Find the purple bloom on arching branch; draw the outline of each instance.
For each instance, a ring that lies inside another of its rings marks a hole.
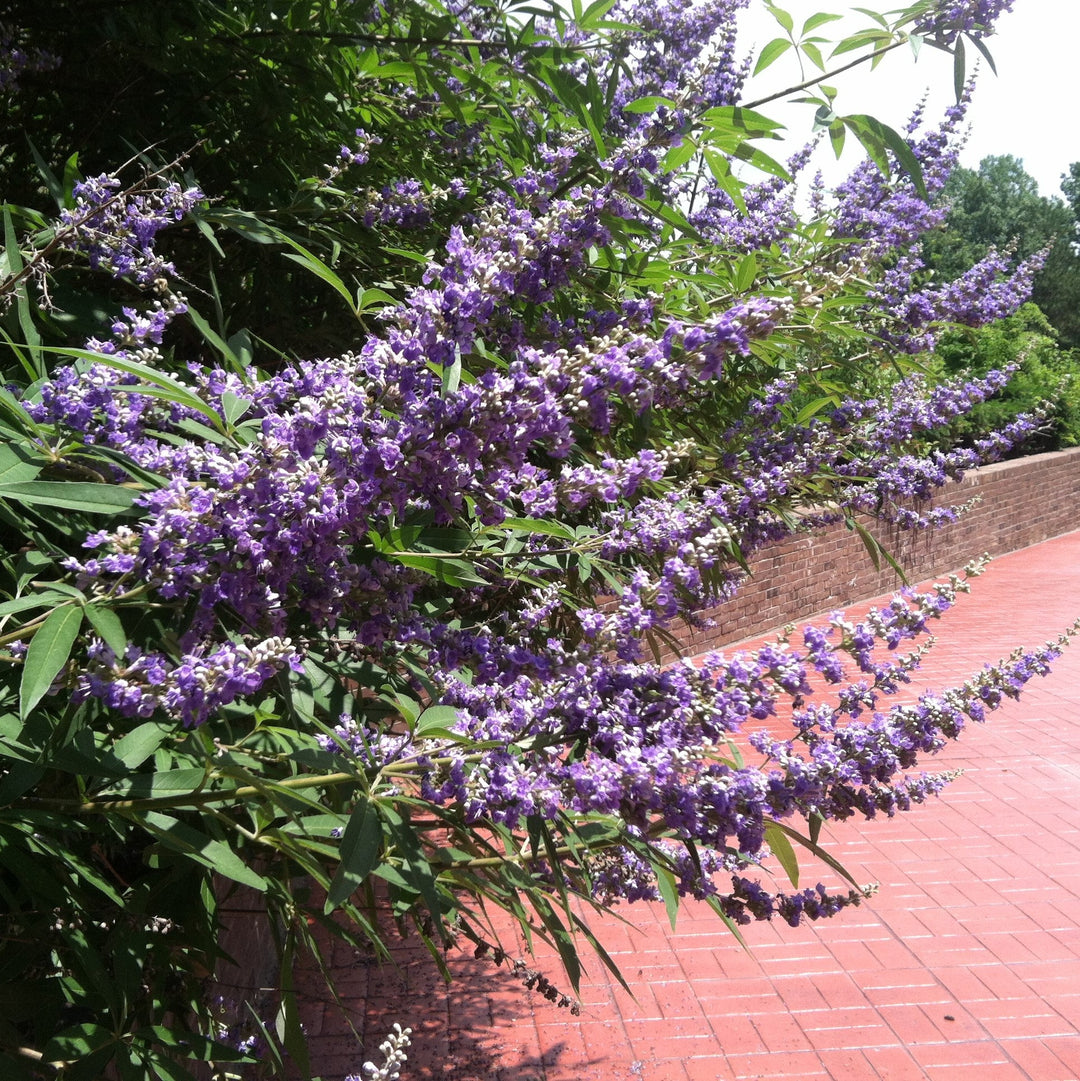
[[[1000,16],[1012,10],[1014,0],[939,0],[936,9],[921,18],[914,26],[914,32],[932,38],[936,44],[953,45],[962,33],[974,39],[980,39],[993,33],[995,23]]]
[[[175,182],[162,188],[125,193],[118,178],[104,174],[75,184],[75,208],[61,212],[60,221],[62,228],[58,235],[62,247],[86,253],[93,268],[105,270],[117,277],[131,276],[141,285],[148,285],[156,279],[173,275],[176,268],[153,250],[155,237],[163,229],[177,222],[205,197],[197,187],[183,189]]]

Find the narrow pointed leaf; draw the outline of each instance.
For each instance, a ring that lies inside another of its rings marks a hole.
[[[777,861],[781,864],[793,887],[798,888],[799,882],[799,867],[797,858],[788,837],[771,823],[766,826],[765,839]]]
[[[756,75],[767,68],[792,47],[791,41],[785,38],[779,37],[769,42],[762,50],[752,74]]]
[[[45,694],[69,657],[83,618],[82,610],[74,605],[53,610],[32,639],[25,657],[20,687],[20,715],[24,720]]]
[[[339,906],[368,878],[378,863],[382,837],[381,823],[376,807],[365,797],[361,797],[354,810],[345,829],[340,846],[340,861],[328,891],[325,908],[327,912]]]
[[[130,489],[110,484],[100,484],[89,482],[43,481],[29,481],[0,486],[0,499],[8,499],[31,506],[36,504],[97,514],[115,514],[131,508],[138,493]]]
[[[86,606],[84,610],[87,618],[104,643],[110,648],[117,658],[122,659],[125,654],[127,646],[127,638],[120,619],[112,610],[96,604],[91,604]]]

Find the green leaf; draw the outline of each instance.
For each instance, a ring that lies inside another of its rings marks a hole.
[[[111,1031],[104,1026],[91,1023],[84,1023],[69,1027],[56,1034],[46,1045],[41,1056],[45,1062],[76,1060],[81,1059],[113,1042],[114,1037]]]
[[[7,615],[36,608],[51,607],[70,599],[70,595],[56,591],[44,591],[8,601],[0,604],[0,616]]]
[[[605,966],[631,998],[634,998],[633,992],[617,965],[601,942],[597,939],[594,933],[582,919],[575,914],[571,913],[575,929],[582,934]]]
[[[250,409],[253,403],[250,399],[241,397],[227,390],[221,397],[221,408],[227,422],[231,425],[235,425]]]
[[[623,106],[622,111],[634,114],[645,114],[654,112],[660,107],[674,108],[676,104],[672,99],[666,97],[653,95],[639,98]]]
[[[742,214],[747,214],[747,209],[743,194],[743,183],[732,173],[730,161],[722,154],[711,148],[706,147],[703,152],[707,164],[713,177],[721,188],[728,194],[736,208]]]
[[[283,952],[279,971],[281,987],[279,1010],[275,1022],[275,1029],[278,1037],[302,1076],[311,1076],[307,1042],[300,1019],[293,975],[293,961],[295,953],[295,933],[289,933]]]
[[[31,305],[27,284],[25,280],[15,288],[15,295],[18,320],[29,355],[29,361],[24,363],[24,367],[31,379],[40,379],[45,377],[47,373],[42,356],[41,338],[32,317],[37,306]],[[3,212],[4,216],[5,250],[7,273],[13,276],[22,271],[24,266],[9,204],[4,204]]]
[[[831,123],[828,130],[831,145],[838,160],[841,156],[845,144],[847,128],[842,119],[837,119]]]
[[[130,489],[114,485],[89,482],[43,481],[31,481],[19,483],[0,485],[0,499],[8,499],[28,505],[41,505],[99,514],[116,514],[131,508],[138,493]]]
[[[812,839],[804,836],[782,822],[774,822],[775,827],[782,832],[789,838],[805,848],[839,874],[843,878],[861,892],[861,887],[843,865]]]
[[[384,246],[379,249],[384,253],[406,259],[425,266],[430,260],[426,254],[399,248],[387,246]]]
[[[821,51],[816,44],[808,41],[800,43],[800,49],[820,71],[825,71],[825,63]]]
[[[200,1061],[248,1062],[254,1061],[250,1056],[227,1044],[212,1040],[186,1028],[173,1029],[160,1025],[153,1025],[136,1033],[136,1037],[147,1041],[152,1040],[160,1045],[182,1051],[187,1059]]]
[[[328,913],[345,901],[364,883],[378,864],[382,839],[382,825],[376,806],[367,797],[361,796],[350,817],[340,844],[339,863],[327,894],[324,911]]]
[[[702,123],[718,132],[737,135],[740,139],[765,137],[780,138],[778,132],[785,129],[785,125],[753,110],[738,106],[720,106],[707,110],[702,116]]]
[[[41,459],[28,453],[24,448],[13,445],[0,446],[0,486],[12,483],[19,483],[35,479],[42,467]]]
[[[969,36],[968,40],[976,47],[987,62],[992,72],[996,75],[998,74],[995,62],[985,43],[981,38]]]
[[[405,566],[419,570],[430,575],[442,583],[459,588],[470,588],[477,585],[487,585],[486,581],[477,575],[472,565],[463,560],[397,553],[388,553],[388,558]]]
[[[239,375],[244,371],[244,364],[229,344],[209,323],[200,313],[189,304],[186,313],[187,317],[207,342],[216,348],[219,353]],[[200,411],[205,412],[208,407],[203,403]]]
[[[855,7],[853,10],[862,14],[866,15],[883,28],[888,29],[888,22],[881,13],[865,7]]]
[[[756,75],[767,68],[792,47],[792,42],[788,39],[779,37],[770,41],[762,50],[752,74]]]
[[[441,397],[445,399],[454,395],[457,391],[460,384],[462,372],[462,360],[460,346],[455,344],[455,356],[451,364],[443,368],[442,373]]]
[[[921,166],[906,140],[894,129],[871,116],[863,114],[854,114],[841,119],[859,140],[884,176],[889,177],[891,173],[886,150],[891,150],[901,166],[910,177],[920,197],[925,200],[929,198],[925,185]]]
[[[546,535],[570,541],[578,539],[575,533],[571,528],[550,520],[511,517],[504,519],[498,524],[484,527],[480,533],[495,533],[506,530],[510,530],[521,533]]]
[[[759,149],[744,143],[734,151],[735,156],[764,172],[778,177],[789,183],[792,179],[786,167]]]
[[[810,402],[799,411],[795,421],[796,425],[803,425],[809,420],[814,417],[825,408],[831,405],[839,405],[839,400],[836,395],[831,395],[818,398]]]
[[[26,139],[39,174],[45,183],[50,195],[56,203],[59,210],[65,206],[65,192],[63,184],[49,166],[28,134],[25,134]]]
[[[98,793],[100,797],[148,798],[157,796],[199,792],[204,788],[207,777],[206,769],[199,767],[161,770],[153,773],[144,773],[127,776]],[[139,743],[132,743],[131,748],[133,755],[139,747]]]
[[[282,240],[296,251],[284,253],[284,257],[298,263],[316,277],[328,284],[345,300],[350,310],[355,314],[359,314],[351,291],[334,271],[315,255],[293,239],[282,234]]]
[[[766,825],[765,834],[765,840],[774,855],[785,871],[793,887],[797,889],[799,884],[799,867],[796,855],[788,837],[774,823],[770,822]]]
[[[149,1064],[160,1081],[195,1081],[194,1075],[172,1060],[158,1053],[151,1053],[148,1057]]]
[[[815,133],[824,128],[828,127],[834,123],[836,116],[831,105],[827,103],[821,103],[815,113],[813,128]],[[817,100],[815,99],[803,99],[806,100]]]
[[[671,870],[655,863],[653,868],[656,875],[658,889],[664,902],[672,930],[676,930],[676,923],[679,905],[679,899],[675,875]]]
[[[20,716],[24,719],[47,692],[53,681],[68,660],[82,621],[83,614],[81,609],[74,605],[55,609],[46,619],[31,641],[24,660],[20,689]]]
[[[840,42],[831,52],[831,57],[836,57],[861,48],[868,47],[875,51],[891,43],[891,35],[871,29],[858,32]]]
[[[736,269],[734,285],[737,291],[744,292],[750,289],[756,280],[758,273],[758,263],[754,253],[747,253],[739,262]]]
[[[268,885],[265,879],[246,864],[229,845],[209,837],[189,825],[159,812],[146,812],[143,819],[148,828],[169,848],[195,858],[201,864],[229,878],[262,892],[266,891]]]
[[[118,659],[123,659],[127,648],[127,638],[120,619],[112,610],[96,604],[85,605],[84,612],[87,618],[102,640],[112,651]]]
[[[15,425],[19,434],[29,435],[36,439],[44,439],[43,430],[32,418],[18,399],[6,387],[0,386],[0,408],[7,414],[10,421]],[[0,325],[0,336],[18,355],[20,352],[4,329]]]
[[[697,151],[697,147],[693,139],[683,134],[681,143],[674,146],[666,153],[663,162],[664,172],[673,172],[689,161]]]
[[[766,0],[766,7],[770,13],[776,20],[788,33],[792,32],[794,24],[792,17],[786,10],[780,8],[770,0]]]
[[[380,288],[368,288],[361,292],[358,299],[357,312],[363,312],[375,308],[380,308],[388,306],[397,306],[398,300]]]
[[[966,53],[962,35],[958,36],[954,46],[954,89],[957,103],[962,100],[966,81]]]
[[[14,801],[39,782],[46,772],[44,766],[22,761],[11,761],[0,777],[0,807],[6,806]]]
[[[591,31],[596,29],[602,25],[601,21],[614,5],[617,0],[594,0],[580,17],[575,19],[580,29]]]
[[[149,758],[175,729],[174,724],[164,724],[160,722],[148,721],[122,737],[113,748],[113,755],[130,769],[136,768]]]
[[[807,18],[802,29],[801,36],[804,36],[821,26],[829,22],[841,19],[843,16],[835,14],[821,13],[817,13]]]
[[[581,962],[572,936],[549,903],[536,890],[530,890],[529,898],[543,925],[557,949],[564,969],[575,993],[580,995]]]
[[[414,736],[418,737],[432,729],[452,729],[458,722],[460,718],[460,713],[457,707],[436,705],[425,709],[417,719],[413,729]]]
[[[122,388],[125,393],[149,393],[188,407],[206,417],[217,431],[224,433],[224,426],[217,412],[188,387],[167,373],[143,363],[113,354],[101,354],[82,349],[51,347],[46,351],[59,355],[75,357],[137,376],[151,386],[167,393],[158,393],[138,384],[126,385]],[[187,314],[204,335],[213,339],[225,354],[232,354],[226,344],[189,305]],[[239,361],[232,355],[233,360]]]

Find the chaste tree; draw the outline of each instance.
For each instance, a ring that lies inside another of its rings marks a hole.
[[[645,898],[703,897],[726,923],[830,916],[864,896],[856,883],[799,890],[796,846],[845,874],[818,842],[823,820],[894,813],[940,790],[947,777],[909,771],[1050,663],[1060,641],[983,669],[968,684],[891,709],[886,700],[917,666],[926,627],[967,585],[961,578],[758,650],[671,664],[671,628],[731,599],[756,548],[790,534],[845,520],[879,552],[864,515],[898,529],[929,529],[963,510],[926,501],[951,478],[1007,449],[1040,423],[1037,414],[943,451],[936,432],[1008,381],[1007,371],[927,389],[915,373],[872,399],[850,390],[933,343],[942,326],[991,322],[1021,304],[1040,261],[992,253],[955,280],[921,284],[920,239],[937,225],[970,90],[963,68],[1009,0],[923,0],[830,42],[831,13],[799,20],[771,3],[779,37],[747,59],[735,33],[744,0],[598,0],[590,5],[292,0],[151,5],[103,1],[89,21],[64,1],[17,5],[0,41],[5,109],[4,389],[0,390],[0,897],[0,1049],[5,1077],[180,1081],[210,1061],[223,1077],[285,1070],[279,1042],[306,1068],[288,967],[318,928],[385,951],[378,911],[422,937],[437,965],[455,942],[506,959],[489,914],[497,909],[556,948],[575,987],[583,948],[610,962],[582,911]],[[239,886],[257,895],[276,933],[283,975],[279,1025],[262,1056],[218,1028],[208,976],[221,955],[219,902]],[[922,44],[956,55],[958,104],[937,121],[916,114],[903,132],[838,107],[837,70]],[[775,156],[781,133],[751,78],[787,54],[805,66],[792,89],[836,148],[857,139],[868,157],[834,193],[806,176],[810,147]],[[792,723],[786,739],[757,730],[782,708]]]

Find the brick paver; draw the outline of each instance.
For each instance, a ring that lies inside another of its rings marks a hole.
[[[869,903],[816,926],[750,926],[747,955],[704,906],[687,905],[673,933],[661,905],[627,906],[628,928],[608,918],[592,924],[638,993],[633,1001],[590,959],[580,1019],[555,1009],[482,961],[454,958],[455,983],[445,989],[422,950],[401,953],[398,969],[372,967],[340,947],[334,965],[345,981],[348,1015],[369,1055],[395,1019],[417,1030],[403,1081],[785,1081],[800,1078],[828,1081],[1080,1081],[1080,648],[1077,644],[1058,661],[1054,672],[940,754],[932,768],[965,770],[937,801],[891,820],[834,825],[826,831],[830,848],[860,881],[879,881],[882,889]],[[956,683],[1019,645],[1038,645],[1080,616],[1080,536],[1080,531],[1000,558],[941,624],[941,641],[917,675],[924,688]],[[363,1055],[335,1006],[312,1000],[314,1065],[330,1081],[358,1071]],[[538,964],[558,983],[558,966],[543,956]],[[828,880],[807,862],[806,881]]]

